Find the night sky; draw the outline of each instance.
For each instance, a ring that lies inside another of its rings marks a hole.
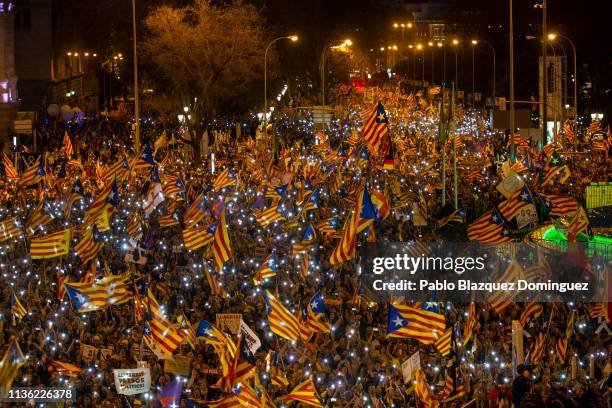
[[[281,58],[280,74],[285,77],[318,80],[318,62],[323,45],[334,39],[351,38],[360,50],[373,56],[381,46],[393,43],[399,45],[399,32],[391,27],[394,21],[410,21],[412,16],[401,7],[387,5],[389,0],[254,0],[249,2],[260,7],[270,29],[270,37],[297,33],[300,37],[299,46],[278,43]],[[592,82],[592,97],[582,106],[612,113],[612,34],[610,27],[612,12],[612,0],[547,0],[549,32],[560,32],[574,40],[577,49],[579,83]],[[446,2],[435,1],[430,3],[446,4],[440,17],[449,23],[461,39],[480,38],[494,44],[497,56],[497,96],[508,95],[508,0],[451,0]],[[80,10],[75,20],[83,34],[84,42],[100,49],[111,46],[120,49],[130,49],[131,11],[128,2],[117,0],[102,2],[91,0],[58,0],[65,10]],[[537,95],[537,59],[541,49],[539,42],[525,39],[527,35],[541,36],[541,9],[533,7],[537,2],[533,0],[514,0],[515,50],[515,77],[517,98],[528,98]],[[490,89],[492,60],[490,50],[480,46],[476,51],[476,87],[485,93]],[[460,83],[471,83],[471,49],[465,45],[460,53]],[[188,0],[138,0],[138,19],[143,19],[151,7],[160,4],[186,5]],[[571,64],[571,48],[567,42],[561,42]],[[411,41],[408,33],[404,47]],[[145,35],[140,27],[138,35]]]

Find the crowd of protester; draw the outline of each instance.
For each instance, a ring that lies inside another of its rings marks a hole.
[[[313,255],[316,264],[305,281],[298,272],[299,265],[290,255],[290,239],[299,239],[299,233],[283,230],[281,225],[263,229],[249,216],[255,196],[229,192],[232,209],[228,221],[233,255],[218,278],[229,297],[215,296],[201,270],[210,261],[201,250],[189,251],[182,246],[182,225],[160,228],[156,214],[146,220],[140,246],[146,250],[146,264],[125,262],[126,222],[134,212],[141,212],[137,199],[149,174],[144,172],[120,185],[121,202],[106,234],[110,239],[95,259],[99,276],[130,272],[146,277],[171,322],[184,315],[193,325],[203,319],[213,323],[217,313],[241,313],[244,321],[263,342],[255,356],[258,375],[272,397],[283,395],[312,374],[322,403],[330,407],[420,407],[410,383],[405,385],[400,364],[419,350],[421,366],[436,395],[441,393],[449,366],[458,365],[465,381],[465,395],[442,405],[457,408],[470,401],[478,407],[609,407],[608,380],[612,367],[612,343],[604,322],[589,317],[590,304],[543,304],[544,312],[525,327],[525,351],[530,349],[538,332],[547,332],[544,356],[536,367],[512,367],[511,321],[519,318],[525,304],[517,302],[498,315],[484,303],[477,303],[473,340],[467,346],[444,357],[430,344],[387,337],[387,305],[359,298],[359,278],[353,261],[332,269],[328,259],[335,241],[322,239]],[[73,407],[157,406],[155,390],[177,379],[177,374],[164,372],[164,363],[142,343],[143,324],[135,319],[132,302],[85,314],[75,312],[67,296],[58,300],[57,273],[61,269],[76,282],[88,271],[74,255],[64,259],[30,260],[25,240],[3,242],[0,257],[0,286],[3,296],[0,347],[3,353],[12,338],[16,338],[27,360],[14,380],[13,387],[50,387],[70,384],[76,391]],[[81,167],[70,167],[67,181],[81,177],[86,191],[84,204],[96,197],[100,187],[96,181],[96,166],[108,167],[124,155],[135,156],[130,122],[120,120],[96,119],[70,124],[55,122],[38,130],[38,145],[48,173],[56,174],[64,159],[64,132],[69,132],[75,150],[70,159],[80,162]],[[269,332],[263,288],[253,286],[252,278],[262,257],[274,248],[282,259],[277,276],[264,285],[297,305],[321,290],[327,298],[338,300],[327,305],[327,317],[333,331],[316,334],[309,344],[287,342]],[[468,223],[501,200],[493,182],[498,179],[496,167],[507,153],[507,137],[493,143],[467,144],[458,161],[461,172],[458,195]],[[185,383],[180,407],[189,405],[189,400],[210,401],[220,398],[224,392],[215,387],[221,365],[216,351],[202,340],[193,348],[185,341],[174,354],[190,358],[189,374],[178,376]],[[436,217],[448,208],[441,205],[439,191],[440,173],[419,179],[429,186],[429,227],[414,226],[407,208],[399,207],[376,226],[377,241],[441,239],[440,232],[434,226]],[[192,195],[212,192],[211,156],[195,159],[193,149],[185,150],[180,135],[185,130],[165,125],[170,143],[155,156],[193,189]],[[567,150],[563,157],[572,174],[564,184],[554,184],[554,191],[584,201],[584,186],[593,181],[611,181],[610,159],[600,151]],[[249,137],[264,139],[262,130],[244,128],[238,141],[233,123],[208,129],[216,168],[229,167],[237,170],[244,167],[245,153],[239,151]],[[279,119],[269,131],[280,139],[278,150],[294,149],[303,154],[311,154],[316,135],[310,117]],[[136,367],[139,361],[146,361],[152,372],[151,393],[123,398],[116,393],[112,369]],[[34,209],[35,190],[28,192],[4,180],[0,200],[4,219],[18,211],[25,220]],[[562,364],[554,353],[556,339],[561,337],[571,313],[576,312],[576,328],[568,348],[568,356],[575,356],[575,368],[571,368],[570,357]],[[278,356],[273,363],[289,381],[287,388],[268,384],[265,356],[271,349]],[[466,304],[447,304],[443,307],[448,327],[466,321]],[[322,194],[319,206],[343,214],[352,205],[335,194]],[[77,375],[61,375],[49,364],[49,360],[68,362],[84,370]],[[19,295],[28,313],[22,320],[13,317],[9,300],[13,291]],[[342,118],[327,132],[333,146],[341,142]],[[72,184],[47,189],[47,196],[60,201]],[[153,145],[164,126],[143,133],[143,143]],[[407,139],[432,130],[396,127],[395,132],[404,132]],[[68,220],[58,216],[44,227],[48,232],[62,228]],[[243,176],[241,190],[257,190],[262,186]],[[86,205],[76,203],[71,218],[77,224]],[[482,167],[482,179],[464,180],[465,174]],[[415,145],[417,156],[428,151],[427,141]],[[513,385],[514,378],[526,373],[524,386]],[[418,174],[405,184],[407,192],[414,189]],[[95,347],[94,354],[83,354],[83,344]],[[311,219],[314,224],[323,218],[322,210]],[[183,215],[190,196],[178,208]],[[458,226],[458,235],[465,234],[465,226]],[[483,120],[479,132],[488,131]]]

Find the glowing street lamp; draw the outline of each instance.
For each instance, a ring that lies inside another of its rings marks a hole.
[[[324,106],[326,102],[325,97],[325,82],[326,76],[325,67],[328,51],[328,50],[337,51],[345,53],[350,53],[350,48],[353,44],[352,39],[345,39],[343,42],[337,45],[331,45],[331,42],[326,45],[323,50],[322,53],[319,66],[321,78],[321,83],[322,105]]]
[[[264,57],[264,113],[267,112],[267,55],[269,50],[272,45],[276,42],[283,39],[288,39],[293,42],[297,42],[299,38],[297,35],[292,35],[288,36],[284,36],[278,37],[269,42],[265,50]],[[267,122],[264,118],[264,133],[266,132]]]
[[[572,48],[573,56],[573,64],[574,76],[573,80],[574,84],[573,88],[574,110],[574,119],[578,118],[577,117],[577,58],[576,49],[574,44],[571,39],[564,35],[560,34],[552,33],[548,33],[548,40],[554,41],[558,37],[564,39],[569,42]]]

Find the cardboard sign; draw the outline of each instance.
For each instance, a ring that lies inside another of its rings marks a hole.
[[[334,306],[338,306],[342,304],[342,300],[340,299],[329,298],[325,298],[324,301],[325,304],[328,305]]]
[[[247,343],[250,350],[253,354],[261,347],[261,341],[253,330],[242,320],[240,324],[240,329],[242,333],[243,337],[243,341]]]
[[[538,217],[536,208],[533,204],[529,204],[520,210],[516,215],[517,227],[521,228],[531,223],[534,223],[538,221]]]
[[[216,314],[216,324],[219,329],[223,331],[228,330],[233,334],[237,335],[240,329],[242,320],[242,314],[235,314],[226,313],[222,314]]]
[[[186,356],[173,356],[173,359],[165,360],[164,365],[164,372],[169,373],[173,373],[179,375],[184,375],[188,376],[190,373],[190,366],[191,358]]]
[[[109,360],[110,360],[111,357],[113,353],[113,349],[111,348],[101,348],[100,351],[100,359]]]
[[[80,346],[80,350],[81,356],[84,362],[88,363],[92,363],[93,362],[96,355],[97,349],[96,347],[89,345],[85,344],[81,344]]]
[[[403,362],[401,366],[403,378],[404,378],[404,383],[409,383],[412,378],[412,374],[415,370],[420,369],[420,359],[419,350],[409,358]]]
[[[115,386],[118,394],[128,395],[132,395],[149,392],[151,383],[150,368],[136,368],[134,369],[113,369],[114,375]]]
[[[200,370],[202,373],[206,374],[217,375],[222,373],[222,370],[218,368],[214,368],[210,367],[208,368],[204,368]]]

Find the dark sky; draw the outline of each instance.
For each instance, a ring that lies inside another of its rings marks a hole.
[[[288,76],[309,73],[311,77],[316,76],[319,57],[324,44],[331,40],[350,37],[361,50],[367,52],[398,40],[398,32],[392,29],[392,22],[401,19],[410,20],[412,16],[401,7],[381,6],[386,1],[362,0],[244,0],[260,7],[271,29],[271,35],[300,34],[300,41],[298,46],[278,43],[281,54],[281,73]],[[593,83],[596,104],[609,105],[612,98],[612,33],[609,28],[612,21],[612,0],[548,0],[548,19],[549,31],[561,32],[573,40],[577,48],[580,82],[589,81]],[[451,22],[460,35],[466,38],[474,36],[487,40],[496,47],[498,95],[507,94],[508,60],[508,0],[450,0],[446,2],[435,1],[430,3],[446,4],[442,18]],[[525,40],[525,35],[541,35],[541,9],[534,8],[535,0],[514,0],[515,48],[515,72],[518,97],[527,97],[537,91],[537,60],[541,47],[538,42]],[[103,2],[92,0],[55,0],[67,6],[73,3],[79,9],[86,35],[94,37],[90,41],[110,43],[104,33],[111,25],[115,41],[129,40],[131,24],[129,2],[122,0],[110,0]],[[490,75],[492,60],[489,50],[483,47],[476,50],[477,59],[476,70],[484,91],[491,85]],[[138,0],[138,16],[141,20],[150,8],[161,3],[179,5],[187,4],[189,0]],[[471,50],[467,46],[461,53],[459,68],[471,79]],[[570,45],[563,42],[564,52],[571,53]],[[90,1],[92,7],[83,6]]]

